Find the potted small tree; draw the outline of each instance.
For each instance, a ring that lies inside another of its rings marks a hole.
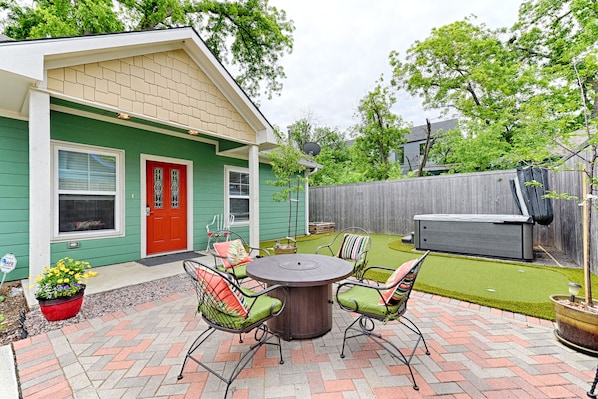
[[[274,250],[275,254],[296,253],[296,239],[298,228],[299,198],[299,193],[303,191],[303,185],[307,179],[304,175],[306,167],[301,164],[301,160],[305,155],[299,150],[291,145],[286,143],[281,145],[269,153],[268,157],[276,180],[268,180],[267,183],[281,189],[273,193],[272,199],[277,202],[288,202],[288,210],[287,235],[283,240],[277,241]]]
[[[582,189],[581,198],[564,193],[549,192],[548,196],[552,198],[581,201],[580,205],[583,213],[583,252],[584,288],[585,294],[583,299],[576,296],[582,286],[574,282],[569,283],[569,295],[554,295],[550,297],[553,307],[557,326],[555,334],[560,341],[569,346],[580,351],[598,355],[598,309],[595,305],[592,295],[591,278],[591,266],[593,219],[594,209],[598,209],[597,203],[598,179],[596,172],[598,160],[598,131],[595,126],[591,128],[591,123],[598,124],[598,118],[590,119],[583,89],[580,84],[583,113],[585,123],[586,145],[585,150],[569,149],[571,155],[580,159],[577,169],[582,174]],[[579,81],[579,77],[575,63],[573,65]]]

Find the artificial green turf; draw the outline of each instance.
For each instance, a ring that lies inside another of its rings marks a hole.
[[[548,296],[555,294],[566,294],[568,281],[584,284],[582,269],[575,269],[533,265],[528,263],[476,258],[464,256],[431,253],[427,258],[416,281],[415,289],[420,291],[523,314],[549,320],[554,320],[554,312]],[[406,261],[421,256],[421,252],[414,251],[412,246],[403,244],[400,236],[372,234],[372,248],[368,255],[368,265],[378,265],[396,268]],[[298,253],[314,253],[316,248],[331,241],[336,233],[328,233],[297,238]],[[389,274],[366,274],[369,279],[385,281]],[[264,242],[261,247],[272,247],[274,242]],[[598,276],[592,275],[593,286],[598,283]]]

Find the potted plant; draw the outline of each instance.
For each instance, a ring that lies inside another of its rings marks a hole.
[[[596,188],[595,171],[598,154],[598,145],[592,144],[589,151],[591,160],[585,159],[581,169],[582,173],[583,189],[581,206],[583,214],[583,261],[585,294],[582,299],[577,295],[582,286],[574,282],[569,282],[569,295],[555,295],[549,296],[555,312],[556,327],[555,334],[557,339],[568,346],[583,352],[598,355],[598,308],[594,306],[594,301],[592,296],[590,258],[591,250],[592,214],[592,200],[596,198],[595,194]],[[561,193],[550,193],[554,198],[578,199],[576,197]],[[589,136],[593,134],[588,131]]]
[[[583,213],[583,262],[585,294],[583,300],[576,295],[582,287],[578,283],[569,282],[569,295],[554,295],[550,297],[553,306],[557,326],[555,332],[557,339],[567,345],[582,352],[598,355],[598,308],[594,304],[591,285],[592,223],[593,209],[598,207],[591,202],[597,199],[598,179],[596,172],[598,157],[598,132],[595,127],[591,128],[589,123],[598,123],[597,117],[592,122],[589,116],[583,86],[579,84],[582,100],[585,131],[587,138],[585,149],[568,149],[572,156],[580,158],[578,170],[582,173],[582,192],[580,205]],[[579,197],[563,193],[549,192],[548,197],[570,200],[579,200]],[[573,66],[579,83],[580,77],[574,60]]]
[[[88,279],[97,275],[97,272],[90,271],[91,265],[87,262],[65,257],[52,266],[46,266],[42,272],[35,280],[36,285],[35,296],[40,306],[40,310],[48,321],[53,321],[66,319],[74,316],[78,313],[82,305],[84,293]]]
[[[283,240],[278,240],[274,248],[275,254],[296,253],[296,239],[298,227],[299,193],[303,191],[303,185],[307,179],[304,175],[306,167],[300,163],[305,156],[301,151],[289,144],[282,144],[268,154],[273,173],[277,179],[266,182],[281,189],[273,194],[272,199],[277,202],[288,202],[288,212],[287,235]],[[293,213],[294,215],[294,230],[292,229],[293,225]]]

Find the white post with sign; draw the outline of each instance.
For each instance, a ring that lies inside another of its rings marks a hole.
[[[7,273],[9,273],[15,269],[17,262],[17,260],[13,253],[8,253],[0,259],[0,271],[4,273],[3,274],[2,280],[0,284],[0,289],[1,289],[4,283],[5,279]]]

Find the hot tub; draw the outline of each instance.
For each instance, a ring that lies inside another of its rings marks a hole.
[[[533,217],[523,215],[491,215],[469,214],[427,214],[427,215],[414,215],[414,243],[416,249],[467,254],[519,259],[524,260],[533,260]]]

